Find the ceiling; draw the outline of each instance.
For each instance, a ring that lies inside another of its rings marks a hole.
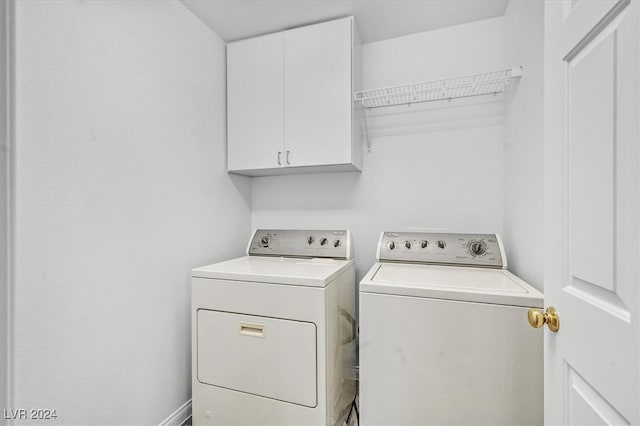
[[[367,43],[500,16],[504,14],[508,0],[262,0],[182,0],[183,4],[226,41],[232,41],[283,30],[339,17],[351,15],[355,16],[362,42]]]

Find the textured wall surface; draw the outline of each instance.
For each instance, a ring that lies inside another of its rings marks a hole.
[[[501,232],[503,207],[503,111],[501,102],[486,99],[468,102],[464,100],[424,107],[403,107],[372,113],[368,121],[374,151],[364,153],[363,173],[345,173],[264,177],[254,178],[252,186],[252,227],[349,228],[354,236],[358,280],[374,262],[377,238],[382,230],[444,230],[452,232]],[[464,25],[363,45],[363,87],[367,89],[501,69],[503,65],[503,18],[496,18]]]
[[[250,180],[225,174],[225,44],[177,1],[19,1],[17,7],[17,107],[15,309],[15,408],[56,408],[58,424],[158,424],[190,397],[190,268],[241,254],[250,231]]]
[[[12,404],[9,400],[10,376],[10,348],[12,316],[10,312],[12,295],[9,285],[11,273],[9,269],[11,248],[11,189],[10,185],[12,148],[9,125],[12,106],[9,98],[11,77],[10,72],[10,55],[12,39],[11,30],[12,26],[9,18],[12,14],[10,8],[14,4],[9,1],[2,1],[0,5],[0,408],[8,407]],[[0,425],[6,424],[6,420],[3,415],[0,419]]]
[[[539,290],[543,290],[543,270],[544,264],[542,244],[544,210],[543,167],[544,118],[543,114],[544,64],[544,1],[510,1],[506,10],[504,20],[505,60],[508,65],[524,65],[524,74],[514,92],[505,114],[504,181],[505,194],[504,199],[504,237],[505,249],[509,258],[510,269]]]

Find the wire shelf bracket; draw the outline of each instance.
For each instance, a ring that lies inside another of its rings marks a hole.
[[[368,149],[371,153],[371,143],[366,122],[366,110],[378,108],[429,102],[486,95],[496,95],[507,90],[513,80],[522,76],[523,69],[521,66],[507,69],[444,79],[427,81],[423,82],[383,88],[360,91],[354,93],[354,101],[359,102],[363,110],[363,116]]]

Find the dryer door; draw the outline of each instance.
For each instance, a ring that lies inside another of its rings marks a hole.
[[[197,377],[199,382],[309,407],[315,407],[317,403],[316,362],[316,326],[312,323],[199,309],[197,315]]]

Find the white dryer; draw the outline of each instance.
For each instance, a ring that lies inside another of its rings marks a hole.
[[[192,275],[192,390],[194,425],[339,425],[344,421],[355,393],[355,385],[349,378],[355,362],[355,277],[351,235],[345,230],[308,231],[296,230],[257,230],[250,239],[246,256],[194,269]]]
[[[543,307],[543,295],[507,270],[503,248],[498,235],[404,233],[383,232],[378,243],[377,262],[360,282],[360,421],[364,425],[543,425],[543,334],[529,326],[527,318],[527,309]]]

